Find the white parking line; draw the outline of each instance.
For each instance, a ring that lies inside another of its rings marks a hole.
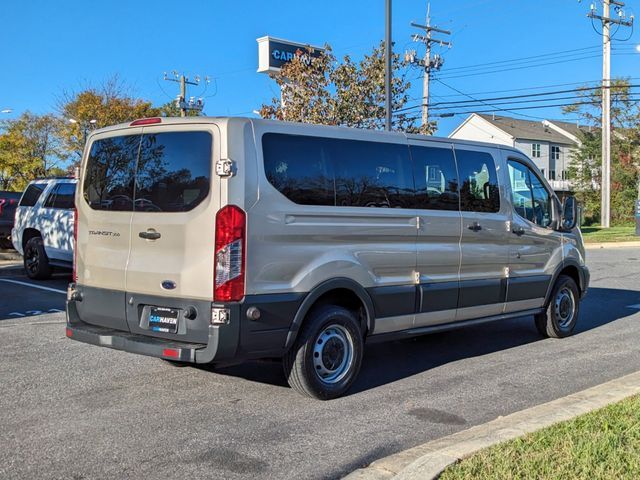
[[[41,286],[28,283],[14,280],[4,279],[0,279],[0,282],[4,282],[16,284],[43,290],[58,293],[67,295],[65,290],[61,290],[48,287]]]

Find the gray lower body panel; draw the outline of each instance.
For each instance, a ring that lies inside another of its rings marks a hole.
[[[305,295],[299,293],[249,296],[239,303],[219,305],[206,301],[129,294],[105,289],[78,286],[73,289],[74,293],[67,302],[67,336],[72,339],[96,345],[184,362],[205,363],[243,359],[282,356],[287,336],[296,312]],[[153,331],[149,328],[148,313],[150,305],[179,309],[177,332],[167,333]],[[230,319],[226,324],[211,325],[211,307],[229,309]],[[246,313],[250,307],[257,307],[261,313],[259,320],[248,320]],[[196,308],[196,318],[185,318],[189,307]]]

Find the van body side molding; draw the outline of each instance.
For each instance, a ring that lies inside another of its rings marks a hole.
[[[528,310],[475,319],[461,321],[429,326],[403,330],[395,332],[376,334],[367,337],[367,343],[376,343],[422,335],[427,334],[454,330],[476,325],[532,315],[535,315],[542,312],[544,308],[537,308]]]

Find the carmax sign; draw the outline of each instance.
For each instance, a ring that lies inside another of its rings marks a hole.
[[[259,54],[259,60],[258,73],[275,73],[279,72],[282,66],[293,59],[301,52],[303,52],[302,59],[307,63],[311,61],[311,58],[320,56],[324,49],[307,44],[278,39],[268,36],[257,38]]]

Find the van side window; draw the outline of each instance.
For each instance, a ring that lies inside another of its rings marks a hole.
[[[528,166],[516,161],[508,160],[508,168],[514,208],[517,214],[526,219],[543,227],[547,227],[552,223],[551,202],[551,196],[535,173]]]
[[[20,201],[19,206],[26,206],[28,207],[35,206],[46,185],[44,184],[30,184],[27,188],[22,197]]]
[[[414,168],[414,174],[416,189],[415,208],[424,209],[447,210],[459,210],[458,177],[453,152],[451,148],[424,147],[411,145],[410,150]]]
[[[408,149],[405,145],[349,140],[331,140],[332,146],[332,158],[334,162],[336,190],[336,200],[338,206],[381,207],[386,208],[412,208],[414,201],[414,181]]]
[[[201,203],[209,194],[212,157],[212,135],[207,131],[185,131],[147,134],[143,135],[137,167],[134,206],[134,211],[157,212],[182,212],[191,210]]]
[[[335,205],[335,191],[333,170],[328,157],[327,140],[319,137],[315,137],[267,133],[263,137],[262,141],[265,172],[268,180],[275,188],[292,201],[298,204],[309,205]]]
[[[325,205],[398,208],[413,208],[414,198],[414,181],[407,145],[306,136],[266,133],[262,140],[265,172],[268,180],[274,187],[293,202],[305,205]]]
[[[97,140],[92,144],[87,164],[83,189],[83,196],[93,210],[131,211],[133,207],[134,183],[134,174],[141,136],[136,134],[127,136],[113,137]]]
[[[495,164],[492,156],[488,153],[468,150],[462,150],[456,149],[455,152],[460,178],[460,182],[461,210],[465,211],[484,212],[498,212],[500,208],[500,197]]]

